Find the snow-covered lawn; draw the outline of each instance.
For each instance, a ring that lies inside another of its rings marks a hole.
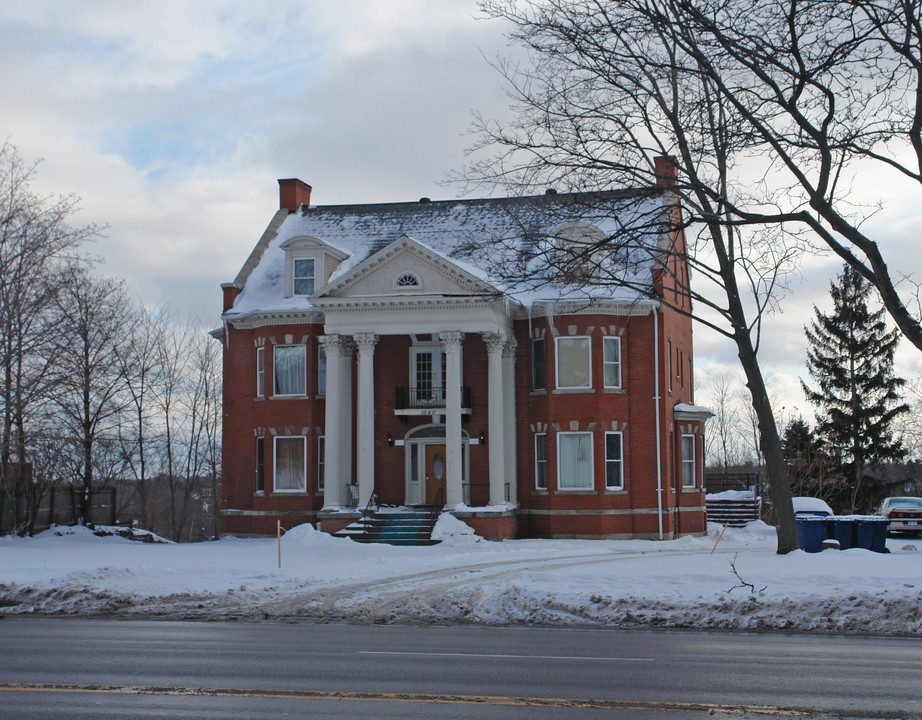
[[[468,527],[445,515],[436,528],[444,542],[431,548],[364,545],[322,534],[305,524],[282,536],[280,570],[276,539],[225,539],[218,542],[182,545],[141,543],[117,537],[97,537],[85,528],[54,528],[34,538],[0,538],[0,614],[116,615],[126,617],[273,619],[299,619],[318,622],[595,624],[625,627],[685,627],[922,635],[922,540],[888,538],[889,555],[856,549],[776,555],[774,529],[759,522],[740,530],[728,529],[712,555],[720,527],[712,524],[709,536],[671,541],[535,540],[488,542],[467,533]]]

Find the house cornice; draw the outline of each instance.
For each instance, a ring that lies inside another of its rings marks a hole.
[[[531,317],[544,317],[562,315],[593,315],[644,316],[648,315],[655,309],[659,309],[661,305],[660,301],[647,299],[630,301],[626,300],[587,300],[578,301],[564,300],[539,300],[532,303],[530,314],[526,308],[522,310]]]
[[[243,316],[225,317],[226,322],[236,329],[252,329],[264,326],[294,324],[324,324],[324,313],[314,310],[305,311],[256,311]]]

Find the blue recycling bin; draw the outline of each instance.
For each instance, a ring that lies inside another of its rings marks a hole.
[[[826,537],[838,541],[840,551],[853,548],[857,521],[855,517],[851,516],[830,516],[825,519]]]
[[[823,541],[825,538],[825,518],[817,516],[807,516],[803,517],[795,517],[796,521],[800,548],[806,552],[811,553],[821,552],[823,548]]]
[[[889,525],[889,519],[878,516],[859,516],[856,520],[855,541],[854,546],[880,553],[886,553],[886,538]]]

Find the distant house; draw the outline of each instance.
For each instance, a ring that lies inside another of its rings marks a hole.
[[[668,192],[610,192],[591,195],[550,194],[534,197],[312,207],[309,184],[280,179],[280,207],[234,281],[223,285],[224,425],[221,525],[224,534],[274,534],[278,519],[286,527],[307,521],[331,533],[346,526],[372,498],[387,505],[441,505],[488,538],[555,537],[655,538],[706,532],[703,474],[704,423],[711,413],[694,405],[692,327],[688,316],[670,307],[691,308],[673,278],[687,279],[682,234],[671,231],[654,232],[642,247],[590,263],[607,238],[639,217],[677,212]],[[497,280],[496,261],[511,252],[538,258],[538,269],[521,283]],[[559,257],[583,259],[554,268],[538,250],[551,242]],[[624,272],[624,285],[610,283]]]

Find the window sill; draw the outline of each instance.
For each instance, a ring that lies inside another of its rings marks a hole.
[[[271,497],[304,497],[309,496],[308,491],[304,490],[274,490],[268,495]]]
[[[299,395],[273,395],[268,398],[271,400],[305,400],[309,399],[308,395],[304,394]]]
[[[596,388],[558,388],[553,390],[552,394],[558,395],[579,394],[591,394],[596,393]]]
[[[595,495],[599,493],[593,488],[576,488],[572,489],[568,488],[560,488],[558,487],[556,491],[558,494],[577,495]]]
[[[622,495],[627,495],[628,491],[623,488],[606,488],[604,492],[605,495],[611,495],[615,496]]]
[[[547,488],[535,488],[531,490],[533,496],[546,496],[549,494]]]
[[[603,393],[618,394],[626,394],[626,390],[622,387],[614,388],[616,387],[607,387],[603,388]]]
[[[530,396],[546,396],[547,394],[547,390],[545,389],[534,389],[529,392]]]
[[[266,399],[264,395],[258,395],[254,397],[254,401],[263,401]]]

